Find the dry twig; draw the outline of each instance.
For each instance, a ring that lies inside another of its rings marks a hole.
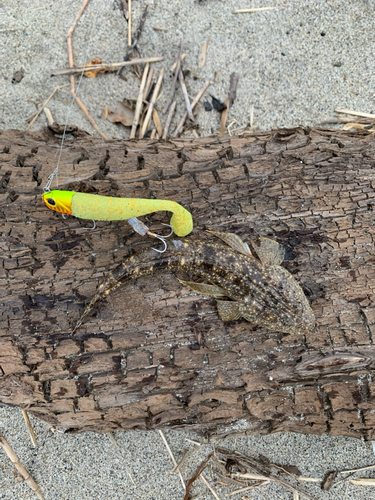
[[[94,71],[101,70],[112,71],[116,71],[119,67],[123,67],[131,65],[141,64],[155,62],[163,61],[165,57],[157,57],[133,59],[129,61],[121,62],[117,63],[97,64],[89,66],[79,66],[54,70],[51,74],[51,76],[55,76],[70,75],[80,74],[85,71]]]
[[[272,464],[266,464],[254,458],[243,455],[237,451],[231,452],[221,449],[217,449],[216,453],[222,455],[224,459],[233,461],[233,464],[237,464],[240,470],[246,469],[250,469],[252,472],[240,473],[241,472],[234,473],[234,477],[258,480],[270,480],[286,488],[298,493],[298,494],[311,500],[315,499],[307,493],[293,485],[271,472]],[[288,474],[297,480],[298,476],[290,473]]]
[[[122,11],[124,16],[127,21],[129,16],[128,13],[128,4],[126,0],[120,0]]]
[[[128,27],[128,36],[130,36],[130,43],[128,38],[128,44],[130,47],[127,53],[124,58],[124,62],[129,61],[132,54],[138,43],[149,9],[149,4],[146,5],[139,24],[135,35],[132,43],[131,34],[131,0],[129,3],[129,7],[128,14],[129,12]],[[123,70],[121,69],[117,72],[120,76]]]
[[[199,466],[195,473],[194,474],[189,480],[186,486],[186,491],[185,495],[184,500],[188,500],[189,498],[190,490],[192,485],[201,474],[206,467],[209,461],[214,454],[213,451]]]
[[[149,64],[147,63],[145,67],[141,82],[140,88],[138,96],[135,110],[134,119],[130,135],[130,139],[134,139],[136,135],[136,131],[141,113],[143,105],[144,96],[144,92],[146,81],[147,76],[149,68]]]
[[[89,1],[90,0],[84,0],[83,4],[80,11],[77,15],[75,20],[67,35],[68,50],[69,60],[69,67],[72,68],[74,67],[74,62],[72,44],[72,36],[73,32]],[[71,88],[71,93],[74,97],[76,102],[81,108],[93,127],[102,138],[108,139],[106,135],[102,133],[96,123],[90,115],[80,99],[76,96],[75,87],[74,74],[71,74],[70,78]]]
[[[195,120],[187,91],[185,82],[183,74],[181,69],[180,67],[179,74],[179,79],[184,98],[185,102],[185,104],[188,116],[193,123]]]
[[[159,428],[159,432],[168,451],[175,466],[177,466],[177,463],[171,450],[167,442],[163,432]],[[177,468],[184,491],[186,489],[184,481],[181,473],[179,469]]]
[[[163,113],[164,115],[167,111],[173,100],[174,95],[175,91],[175,88],[181,65],[182,57],[182,41],[181,39],[179,52],[176,61],[176,68],[174,74],[174,76],[170,93],[169,98],[163,109]]]
[[[278,7],[259,7],[261,8],[257,8],[239,9],[234,11],[234,13],[247,13],[263,11],[269,10],[273,10],[277,8]]]
[[[349,482],[356,485],[367,486],[375,486],[375,478],[357,478],[349,480],[351,481]]]
[[[341,474],[348,473],[353,473],[368,470],[373,469],[375,468],[375,464],[373,465],[372,465],[356,469],[346,470],[338,472]]]
[[[245,492],[259,487],[264,486],[270,483],[270,480],[264,480],[264,481],[248,486],[245,487],[234,491],[227,495],[228,497],[233,496],[237,494]]]
[[[155,69],[151,68],[149,73],[145,88],[144,94],[144,98],[143,100],[148,102],[148,98],[152,84],[153,80],[154,70]]]
[[[203,86],[196,96],[191,105],[191,108],[194,110],[195,107],[206,90],[210,84],[209,80]],[[183,127],[188,115],[187,112],[186,112],[172,135],[173,137],[177,137],[178,135],[181,131]]]
[[[75,28],[86,7],[90,0],[84,0],[83,4],[80,11],[79,11],[73,24],[69,30],[67,36],[68,49],[69,65],[70,68],[74,67],[74,62],[72,44],[72,35]],[[71,90],[71,94],[74,95],[75,93],[75,84],[74,77],[72,74],[70,78]]]
[[[119,446],[112,432],[108,432],[108,434],[113,445],[117,448],[119,448]]]
[[[44,497],[41,491],[39,486],[32,478],[29,473],[20,461],[18,457],[10,445],[2,434],[0,432],[0,444],[3,448],[9,458],[17,470],[21,475],[30,488],[34,491],[40,500],[44,500]]]
[[[131,10],[132,4],[132,0],[128,0],[128,46],[132,46],[132,37],[131,33],[132,25],[132,8]]]
[[[153,93],[147,113],[143,124],[141,129],[140,138],[143,138],[150,120],[153,109],[162,84],[164,72],[164,70],[162,67],[158,80],[154,89]]]
[[[34,447],[37,447],[37,441],[36,436],[29,418],[28,414],[26,410],[22,410],[22,414],[24,418],[27,428],[31,441]]]
[[[171,106],[169,111],[162,138],[165,140],[167,139],[168,134],[170,125],[173,118],[174,113],[176,108],[177,102],[178,101],[174,101]]]
[[[228,97],[225,102],[226,108],[222,111],[221,116],[221,126],[219,136],[223,136],[225,132],[226,123],[229,111],[233,104],[236,97],[236,92],[239,79],[239,73],[233,72],[230,77],[230,85],[229,90]]]
[[[50,95],[43,104],[41,108],[30,118],[31,120],[26,130],[29,130],[32,125],[43,110],[53,96],[56,91],[62,88],[69,86],[71,84],[68,84],[60,86],[55,87],[55,88]],[[29,121],[29,119],[25,120],[28,121]]]
[[[216,499],[216,500],[220,500],[220,499],[208,481],[203,475],[204,474],[201,474],[201,478],[213,495]]]
[[[203,69],[206,65],[207,59],[207,55],[208,41],[206,41],[202,44],[201,51],[200,61],[200,65]]]
[[[155,125],[159,137],[162,137],[162,132],[163,132],[162,128],[162,124],[158,113],[155,107],[153,108],[152,115],[153,121]]]
[[[229,99],[228,97],[225,101],[225,108],[221,113],[221,125],[219,135],[220,137],[224,135],[226,126],[226,123],[229,111]]]
[[[346,114],[354,116],[359,116],[365,118],[375,118],[375,114],[366,113],[360,112],[344,109],[335,109],[335,112],[340,113]]]

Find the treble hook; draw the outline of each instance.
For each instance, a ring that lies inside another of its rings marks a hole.
[[[167,226],[169,226],[171,229],[171,233],[166,236],[162,236],[157,234],[150,231],[147,232],[148,235],[156,238],[163,242],[164,246],[164,248],[163,250],[159,250],[153,247],[152,248],[156,251],[160,253],[164,253],[167,249],[167,244],[165,240],[165,239],[171,237],[174,232],[174,231],[171,225],[162,223],[162,225]]]
[[[174,231],[172,226],[169,224],[162,223],[162,225],[167,226],[171,228],[171,230],[170,234],[169,234],[165,236],[162,237],[164,238],[168,238],[173,235]]]
[[[162,250],[160,250],[156,248],[152,247],[152,249],[159,253],[164,253],[167,249],[167,244],[164,238],[160,236],[149,232],[148,234],[158,239],[163,242],[164,246],[164,249]]]

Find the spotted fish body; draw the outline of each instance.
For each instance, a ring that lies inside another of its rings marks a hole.
[[[170,243],[166,253],[156,255],[155,251],[151,250],[129,257],[110,273],[98,288],[94,296],[74,328],[73,334],[98,303],[125,282],[147,275],[159,270],[168,269],[174,272],[182,271],[203,279],[206,283],[199,283],[179,280],[185,285],[197,292],[213,296],[217,299],[218,312],[223,321],[235,320],[242,317],[253,324],[274,331],[303,334],[314,328],[315,318],[308,302],[301,288],[289,272],[280,265],[283,259],[283,249],[278,243],[267,238],[261,238],[258,246],[251,241],[252,250],[235,234],[214,232],[223,242],[202,242],[188,238],[183,241],[176,240]]]

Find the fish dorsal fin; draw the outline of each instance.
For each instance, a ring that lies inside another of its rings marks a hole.
[[[208,232],[214,235],[223,241],[233,249],[242,254],[248,256],[252,256],[252,253],[250,249],[248,244],[244,242],[239,236],[233,233],[228,233],[212,231],[209,230]]]
[[[284,249],[279,243],[274,240],[261,236],[259,236],[259,244],[255,243],[254,241],[250,240],[251,248],[252,252],[259,258],[263,265],[279,265],[283,262],[284,256]]]

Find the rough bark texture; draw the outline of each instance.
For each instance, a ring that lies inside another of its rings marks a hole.
[[[316,330],[302,338],[254,329],[244,320],[224,324],[218,317],[214,300],[188,292],[171,273],[143,278],[120,289],[71,338],[70,331],[87,300],[91,298],[103,276],[132,251],[155,243],[134,234],[126,223],[99,223],[94,232],[84,228],[91,223],[69,217],[65,220],[45,208],[39,195],[56,164],[61,140],[48,131],[39,135],[13,131],[0,134],[0,157],[1,249],[0,400],[6,404],[16,405],[53,424],[74,430],[152,429],[169,426],[222,435],[232,432],[263,433],[286,431],[374,438],[375,420],[375,348],[372,339],[375,329],[374,207],[375,203],[375,137],[365,132],[348,133],[321,129],[293,129],[218,139],[127,142],[99,140],[80,132],[65,143],[58,187],[117,196],[171,198],[192,211],[197,238],[206,227],[235,232],[245,237],[251,234],[270,235],[287,248],[285,265],[308,294],[317,320]],[[160,221],[168,222],[167,214],[155,214],[146,220],[156,230]]]

